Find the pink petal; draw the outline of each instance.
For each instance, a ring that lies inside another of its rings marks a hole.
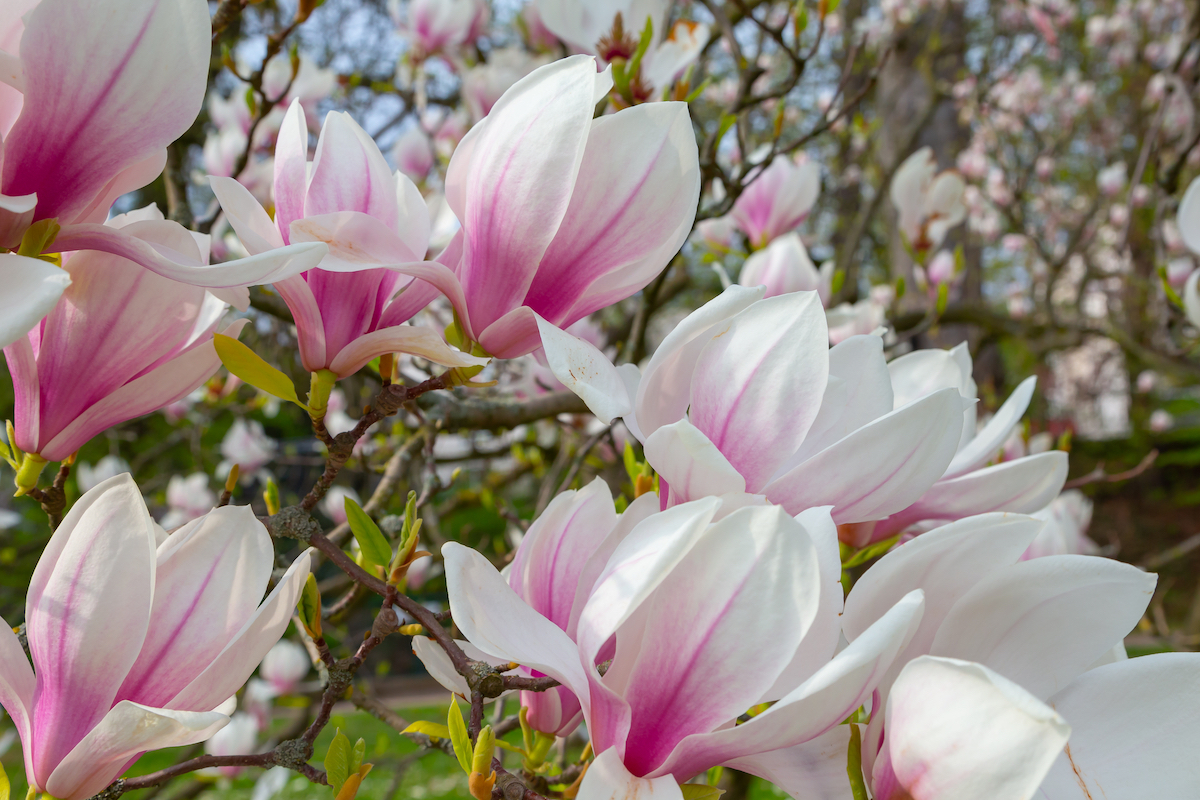
[[[298,347],[304,368],[311,373],[327,367],[330,360],[327,356],[323,319],[315,298],[307,283],[302,275],[296,275],[274,282],[273,287],[284,300],[292,314],[296,326]]]
[[[329,112],[325,119],[314,156],[305,201],[305,217],[348,211],[364,213],[382,222],[395,232],[399,234],[396,181],[379,148],[366,132],[346,112]]]
[[[707,497],[746,491],[746,481],[716,446],[696,427],[686,419],[658,428],[645,442],[645,455],[648,462],[670,487],[668,503],[674,505]]]
[[[201,673],[168,703],[168,708],[185,711],[197,711],[213,708],[234,694],[247,680],[272,646],[276,644],[285,631],[311,567],[311,551],[305,551],[291,565],[267,598]]]
[[[249,507],[220,507],[178,530],[158,549],[155,594],[146,640],[117,697],[150,706],[163,706],[210,664],[255,612],[270,578],[275,554],[269,537]]]
[[[876,797],[880,800],[994,800],[998,798],[1031,797],[1068,739],[1071,729],[1057,713],[1018,686],[978,664],[955,660],[924,657],[910,663],[898,678],[886,708],[886,752],[876,761],[873,778]]]
[[[1152,597],[1157,577],[1120,562],[1087,556],[1050,556],[1014,564],[985,576],[954,605],[939,628],[929,650],[929,654],[978,661],[1015,682],[1044,700],[1091,666],[1135,627]]]
[[[849,790],[847,775],[847,753],[850,735],[850,725],[837,725],[818,737],[791,747],[767,751],[729,760],[724,765],[765,779],[794,797],[843,800]]]
[[[616,525],[618,519],[609,488],[602,478],[597,478],[581,490],[564,492],[555,498],[529,528],[514,556],[508,577],[509,583],[521,599],[565,631],[569,624],[580,576],[588,560]]]
[[[956,420],[961,413],[963,400],[956,389],[943,389],[865,426],[771,482],[766,488],[767,498],[796,513],[810,506],[834,505],[834,520],[840,524],[881,518],[907,506],[923,494],[944,471],[954,454],[960,437],[958,423],[947,425],[947,420]]]
[[[161,175],[166,165],[167,152],[165,147],[150,154],[141,160],[118,173],[108,184],[77,217],[77,222],[96,223],[104,223],[112,206],[119,197],[148,185]]]
[[[23,745],[27,775],[33,777],[31,722],[36,683],[34,673],[17,636],[7,622],[0,618],[0,704],[12,719]]]
[[[121,386],[86,409],[44,445],[40,452],[49,460],[61,460],[77,450],[95,435],[117,424],[162,408],[186,396],[207,381],[221,366],[210,338],[135,379]],[[221,333],[236,337],[248,320],[236,321]]]
[[[622,300],[643,288],[667,266],[690,232],[700,191],[700,174],[695,139],[686,104],[669,102],[640,105],[594,121],[565,217],[544,255],[526,295],[525,304],[559,326],[567,326],[590,313]]]
[[[217,711],[197,712],[182,712],[150,707],[122,700],[105,716],[54,770],[46,784],[46,791],[63,800],[85,800],[102,790],[125,771],[125,766],[143,752],[198,743],[209,738],[229,722],[229,717]]]
[[[290,243],[289,233],[291,222],[305,217],[305,197],[307,190],[307,178],[308,130],[303,109],[298,99],[294,99],[288,109],[280,128],[274,155],[274,177],[273,192],[276,210],[274,222],[284,242]]]
[[[712,339],[728,328],[731,318],[764,296],[762,289],[731,286],[718,296],[687,316],[665,337],[643,372],[643,377],[638,386],[635,402],[636,419],[631,429],[642,442],[659,427],[681,420],[687,411],[691,396],[691,384],[699,355]]]
[[[896,655],[902,650],[919,621],[923,605],[921,592],[916,591],[903,598],[864,634],[849,645],[804,683],[796,687],[770,708],[746,723],[689,737],[679,744],[656,774],[673,773],[678,779],[685,779],[713,765],[793,746],[815,739],[835,727],[868,699]],[[845,753],[841,757],[844,777]]]
[[[444,366],[453,367],[462,367],[486,364],[489,359],[477,357],[451,349],[437,332],[429,328],[403,325],[372,332],[357,339],[339,353],[328,367],[340,377],[345,377],[354,373],[374,358],[385,353],[404,353],[418,356]]]
[[[712,340],[698,358],[692,384],[689,418],[745,478],[747,491],[759,494],[780,465],[799,449],[819,410],[829,370],[828,337],[823,309],[816,293],[794,293],[760,301],[734,317],[725,334]]]
[[[210,176],[209,183],[227,219],[245,248],[252,256],[286,246],[275,223],[245,186],[233,178]]]
[[[684,795],[675,780],[669,776],[649,779],[634,776],[623,764],[619,753],[613,748],[600,753],[590,766],[580,786],[576,800],[673,800],[683,800]]]
[[[0,348],[6,348],[22,337],[51,311],[71,282],[69,274],[48,262],[11,253],[2,253],[0,257],[0,340]]]
[[[40,332],[36,329],[28,336],[17,340],[4,349],[5,360],[13,382],[14,398],[15,442],[24,452],[40,452],[40,432],[41,396],[36,357],[33,347]]]
[[[820,190],[820,167],[815,161],[798,166],[787,156],[777,156],[746,189],[738,198],[730,215],[754,246],[761,246],[793,229],[806,218],[816,200]]]
[[[576,55],[541,67],[515,84],[495,104],[464,157],[468,157],[465,204],[460,215],[466,235],[465,256],[460,276],[476,328],[483,329],[522,303],[539,264],[566,214],[592,125],[597,77],[594,58]]]
[[[790,661],[815,618],[821,596],[820,573],[816,549],[803,527],[776,505],[741,508],[710,527],[662,581],[643,609],[646,616],[637,651],[626,672],[624,695],[632,710],[631,730],[626,741],[625,763],[634,774],[645,775],[655,772],[680,740],[692,733],[707,733],[733,719],[764,695]],[[680,625],[679,609],[688,608],[688,624]],[[627,643],[618,639],[619,654]],[[745,641],[756,641],[755,647],[745,647]]]
[[[29,14],[21,41],[21,57],[24,67],[24,108],[6,140],[3,186],[5,194],[39,193],[37,217],[73,221],[114,176],[171,143],[189,128],[201,109],[205,93],[211,45],[208,7],[186,0],[114,0],[100,4],[81,0],[44,0]]]
[[[124,257],[164,277],[190,285],[216,288],[255,285],[269,283],[306,271],[316,266],[326,254],[327,246],[309,243],[294,245],[246,258],[214,265],[207,265],[167,247],[140,239],[126,231],[117,230],[105,225],[80,224],[64,226],[53,245],[62,250],[96,250]]]
[[[136,657],[147,630],[154,589],[154,533],[151,520],[137,487],[126,473],[98,484],[77,502],[54,533],[32,577],[27,602],[26,615],[29,644],[37,679],[37,687],[32,706],[34,739],[32,743],[34,775],[43,786],[54,769],[111,708],[116,692]]]
[[[333,272],[318,268],[305,273],[304,277],[321,312],[328,359],[334,357],[358,338],[377,330],[382,313],[398,284],[408,279],[388,269],[369,269],[352,272]]]
[[[499,358],[515,358],[532,352],[541,347],[541,339],[537,324],[537,316],[529,307],[521,306],[508,312],[491,324],[479,334],[479,342],[485,350]]]
[[[765,248],[752,254],[743,266],[737,282],[744,286],[766,286],[766,297],[801,291],[817,291],[821,285],[821,277],[807,252],[799,235],[793,232],[778,237]]]

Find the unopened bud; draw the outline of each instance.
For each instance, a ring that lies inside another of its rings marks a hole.
[[[490,725],[482,728],[476,740],[472,761],[472,770],[468,779],[470,794],[477,800],[489,800],[496,781],[496,775],[491,766],[495,748],[495,738]]]
[[[32,453],[25,453],[17,472],[15,483],[17,489],[15,496],[23,496],[36,487],[41,473],[48,462],[39,455]]]
[[[645,475],[639,475],[635,478],[634,485],[634,489],[635,499],[653,491],[653,477]]]
[[[240,474],[240,465],[236,463],[232,465],[232,466],[224,484],[224,490],[228,493],[232,494],[236,487]]]

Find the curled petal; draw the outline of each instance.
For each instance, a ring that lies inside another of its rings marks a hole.
[[[584,401],[595,416],[606,424],[633,411],[629,384],[624,374],[631,370],[636,373],[636,365],[615,367],[602,352],[590,343],[571,334],[538,317],[537,323],[548,364],[555,377]]]
[[[490,359],[473,356],[450,348],[439,333],[429,328],[403,325],[371,332],[360,337],[341,350],[328,367],[340,377],[345,377],[354,373],[374,358],[385,353],[405,353],[415,355],[447,367],[463,367],[487,364]]]
[[[51,311],[71,282],[69,273],[48,262],[11,253],[2,253],[0,257],[0,340],[0,348],[6,348],[23,336]]]

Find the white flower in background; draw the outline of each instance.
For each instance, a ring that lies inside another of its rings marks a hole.
[[[936,160],[930,147],[924,147],[912,154],[898,168],[891,182],[890,197],[898,213],[898,227],[909,243],[918,251],[933,249],[941,244],[949,230],[963,221],[967,215],[964,197],[966,187],[961,175],[949,170],[938,173]]]
[[[1124,189],[1127,183],[1127,169],[1124,162],[1118,162],[1100,170],[1097,175],[1097,187],[1106,197],[1114,197]]]
[[[1148,421],[1148,426],[1151,431],[1157,433],[1161,433],[1170,429],[1174,424],[1174,419],[1173,415],[1163,409],[1156,409],[1151,414]]]
[[[293,692],[299,684],[308,674],[312,666],[312,662],[308,652],[302,645],[287,639],[282,639],[268,651],[259,668],[260,675],[266,680],[277,695],[285,695]]]
[[[463,98],[473,118],[479,120],[486,116],[502,95],[519,80],[550,61],[549,56],[532,56],[520,47],[492,49],[486,62],[465,70],[462,81],[462,92]]]
[[[208,513],[216,505],[218,498],[208,485],[208,476],[204,473],[194,473],[187,477],[173,476],[169,481],[166,493],[168,510],[160,522],[164,529],[171,530]]]
[[[347,517],[345,510],[345,498],[349,497],[356,502],[360,501],[359,495],[351,488],[335,485],[329,489],[320,504],[321,511],[336,524],[346,523]]]
[[[347,414],[348,402],[344,392],[340,389],[333,389],[328,400],[327,414],[325,420],[326,429],[331,435],[335,436],[343,432],[349,431],[355,427],[358,421]]]
[[[1030,515],[1046,523],[1022,557],[1026,559],[1055,555],[1094,555],[1100,552],[1099,546],[1086,535],[1092,517],[1093,503],[1079,490],[1063,491],[1047,508]]]
[[[204,743],[205,754],[216,756],[250,755],[255,753],[258,742],[258,725],[253,715],[245,712],[238,712],[232,715],[229,723]],[[210,767],[212,773],[228,777],[234,777],[246,767],[234,766]]]
[[[218,469],[218,474],[228,474],[233,464],[239,465],[242,476],[247,478],[270,462],[277,450],[277,444],[265,434],[263,427],[258,421],[237,419],[233,424],[222,441],[220,451],[225,460]]]
[[[102,458],[93,466],[85,462],[79,462],[76,467],[76,481],[81,492],[86,492],[103,481],[123,473],[129,473],[131,469],[128,463],[118,456],[114,455],[109,455]]]

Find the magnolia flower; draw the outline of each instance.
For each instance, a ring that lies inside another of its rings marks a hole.
[[[949,230],[963,221],[967,215],[964,200],[965,184],[959,174],[953,171],[937,172],[937,162],[930,147],[924,147],[909,156],[894,173],[890,188],[890,197],[898,213],[898,227],[909,243],[918,251],[932,249],[941,244]]]
[[[248,507],[218,508],[167,537],[152,521],[136,485],[127,474],[102,482],[75,503],[53,535],[34,572],[25,613],[32,669],[11,626],[0,622],[0,701],[14,721],[24,746],[26,774],[31,788],[67,800],[83,800],[102,790],[144,751],[205,741],[228,722],[232,697],[285,629],[309,569],[309,554],[300,556],[261,605],[272,572],[274,553],[270,537]]]
[[[1126,185],[1128,180],[1127,173],[1127,168],[1124,162],[1117,162],[1100,170],[1097,175],[1097,186],[1106,197],[1113,197],[1120,193]]]
[[[615,369],[593,346],[544,324],[542,330],[549,364],[561,382],[581,396],[602,422],[620,415],[634,436],[644,443],[647,460],[658,473],[664,506],[712,495],[760,494],[794,514],[815,506],[833,506],[833,517],[839,524],[881,518],[912,503],[945,471],[960,437],[963,401],[952,387],[913,401],[895,402],[879,336],[856,336],[829,350],[823,309],[815,292],[798,292],[762,300],[763,290],[734,286],[683,320],[665,339],[642,372],[630,364]]]
[[[216,495],[209,487],[209,480],[207,474],[197,472],[184,478],[180,476],[172,476],[167,486],[166,495],[168,510],[162,519],[160,524],[167,530],[171,530],[208,513],[217,503],[218,499]]]
[[[695,232],[699,239],[711,248],[719,250],[727,250],[732,247],[734,234],[737,228],[736,224],[729,216],[706,219],[696,223]]]
[[[209,66],[211,30],[207,3],[197,0],[117,0],[101,3],[78,0],[5,3],[0,13],[0,30],[6,30],[5,68],[13,77],[0,86],[0,160],[0,247],[16,249],[34,221],[55,220],[62,230],[26,243],[25,255],[95,249],[125,257],[166,277],[204,287],[242,287],[295,274],[320,258],[322,246],[306,245],[255,259],[213,266],[195,257],[191,245],[178,249],[174,240],[187,232],[175,223],[161,223],[174,232],[149,239],[102,224],[115,198],[152,182],[164,169],[167,147],[191,126],[203,103]],[[4,255],[1,269],[21,276],[34,302],[26,311],[31,315],[47,305],[64,278],[48,271],[49,265],[18,264],[16,256]],[[22,321],[3,314],[0,341],[13,338],[9,329]],[[224,299],[245,303],[245,289],[223,293]]]
[[[408,127],[395,142],[392,151],[392,157],[399,170],[412,181],[419,183],[425,179],[437,161],[429,138],[419,126],[414,125]]]
[[[1024,555],[1025,559],[1053,555],[1075,554],[1092,555],[1099,553],[1101,548],[1086,534],[1092,515],[1092,502],[1079,490],[1069,490],[1063,492],[1045,508],[1030,515],[1046,523]]]
[[[31,333],[3,350],[16,390],[14,421],[18,448],[45,461],[59,461],[72,454],[95,435],[119,423],[154,411],[181,399],[205,382],[221,365],[211,341],[225,310],[225,304],[203,289],[161,277],[122,257],[91,250],[72,253],[63,262],[73,281],[52,311]],[[103,227],[129,231],[188,254],[198,262],[207,260],[206,250],[183,227],[163,228],[161,213],[152,208],[114,218]],[[238,320],[220,332],[236,337],[246,320]]]
[[[228,723],[204,743],[204,752],[209,755],[217,756],[250,755],[256,752],[258,741],[259,727],[257,719],[251,713],[240,711],[231,716]],[[228,777],[236,776],[245,768],[238,766],[224,766],[211,769],[213,773]]]
[[[1122,638],[1137,624],[1153,594],[1156,578],[1132,566],[1096,557],[1064,555],[1020,561],[1039,531],[1039,521],[1017,515],[988,514],[944,526],[903,544],[880,559],[856,583],[846,600],[842,631],[851,644],[898,599],[919,588],[925,591],[925,613],[917,630],[879,684],[876,708],[863,740],[864,772],[881,800],[910,796],[916,800],[990,800],[998,797],[1125,798],[1186,796],[1195,780],[1189,755],[1196,746],[1194,719],[1200,707],[1194,688],[1200,680],[1200,655],[1168,653],[1124,660]],[[928,680],[899,680],[923,654],[958,660],[932,669],[925,664]],[[1064,721],[1072,731],[1063,751]],[[794,748],[792,758],[804,759],[804,753]]]
[[[579,798],[646,797],[683,798],[677,784],[720,763],[764,776],[771,770],[761,755],[823,737],[864,701],[921,616],[921,592],[905,597],[869,633],[836,655],[841,600],[835,530],[827,509],[810,509],[794,519],[776,506],[739,507],[714,523],[722,502],[709,498],[650,515],[630,528],[620,524],[587,558],[577,593],[555,591],[557,597],[574,596],[575,639],[522,600],[482,554],[453,542],[443,546],[452,618],[470,641],[490,657],[513,661],[557,679],[579,699],[596,757],[582,781]],[[751,705],[774,700],[774,705],[743,724],[733,723]],[[612,656],[603,678],[595,664]],[[570,550],[571,560],[582,557],[587,547]]]
[[[698,57],[707,43],[710,35],[707,27],[687,20],[678,20],[667,32],[667,22],[671,5],[670,0],[616,0],[612,2],[596,3],[589,0],[534,0],[542,24],[557,37],[581,52],[593,54],[608,62],[618,58],[629,59],[637,49],[638,39],[649,20],[653,26],[653,39],[641,63],[641,78],[648,88],[658,89],[660,96]],[[611,38],[618,13],[622,18],[624,38],[617,42]]]
[[[977,393],[969,351],[965,342],[951,350],[924,349],[907,354],[888,363],[896,406],[955,387],[967,404],[956,452],[943,474],[915,503],[882,521],[842,531],[845,542],[857,546],[878,541],[926,519],[947,521],[992,511],[1030,513],[1046,506],[1061,490],[1068,472],[1068,456],[1062,451],[1043,452],[987,466],[994,461],[1030,403],[1036,384],[1035,376],[1025,379],[985,425],[977,429],[975,402]]]
[[[67,272],[44,260],[30,258],[13,253],[0,253],[0,348],[6,348],[27,334],[54,306],[71,282]]]
[[[223,439],[219,449],[227,464],[223,471],[227,474],[232,465],[238,465],[242,474],[248,476],[263,467],[274,458],[278,445],[266,435],[261,423],[255,420],[246,421],[238,417],[233,423]]]
[[[318,268],[273,284],[294,315],[302,364],[312,373],[326,370],[343,379],[373,359],[391,352],[412,353],[446,366],[457,367],[487,363],[481,359],[449,349],[440,335],[430,329],[403,325],[437,294],[432,288],[385,267],[419,261],[425,256],[429,234],[429,214],[423,199],[411,180],[399,173],[393,174],[374,141],[346,112],[331,112],[326,118],[311,166],[307,160],[308,134],[300,105],[293,102],[282,127],[275,155],[275,215],[272,219],[244,187],[229,178],[212,177],[212,187],[237,234],[249,253],[265,253],[294,241],[326,241],[331,249]]]
[[[467,107],[476,121],[485,117],[503,94],[519,80],[551,60],[546,56],[532,56],[520,47],[494,48],[489,54],[486,62],[467,69],[463,74],[461,91]]]
[[[77,462],[75,469],[75,475],[78,487],[81,492],[86,492],[108,479],[124,473],[129,473],[131,469],[128,463],[118,456],[114,455],[107,455],[100,459],[94,467],[86,462]]]
[[[351,499],[356,503],[360,502],[359,495],[351,488],[338,485],[330,488],[320,504],[321,510],[337,525],[347,522],[347,515],[345,509],[345,501],[347,497]]]
[[[312,666],[312,661],[307,650],[301,645],[286,639],[281,639],[268,651],[259,668],[259,673],[269,684],[277,695],[285,695],[291,693],[308,674]]]
[[[761,247],[795,228],[806,219],[817,199],[820,189],[820,166],[814,161],[805,161],[799,165],[786,156],[777,156],[772,163],[741,193],[729,214],[754,247]]]
[[[463,335],[496,357],[514,358],[539,348],[538,317],[563,328],[642,289],[667,265],[689,234],[700,190],[698,155],[686,104],[674,102],[636,106],[593,120],[594,105],[611,87],[610,71],[597,74],[594,58],[575,55],[540,68],[515,84],[461,142],[448,166],[446,198],[463,227],[436,262],[405,266],[405,271],[438,287],[453,304]],[[354,246],[369,250],[373,243],[359,238]],[[453,265],[455,275],[441,264]]]
[[[414,49],[413,60],[420,60],[434,53],[450,50],[471,41],[481,35],[488,11],[486,5],[478,0],[409,0],[405,17],[400,14],[400,0],[390,0],[389,5],[394,19]]]
[[[1180,235],[1185,246],[1194,254],[1200,255],[1200,179],[1194,179],[1188,188],[1180,205],[1178,215],[1178,226]],[[1200,270],[1194,270],[1187,279],[1183,291],[1183,298],[1186,316],[1193,326],[1200,327]]]
[[[894,291],[889,284],[872,287],[867,296],[853,304],[843,303],[827,310],[826,315],[830,343],[836,345],[853,336],[884,332],[887,321],[887,311],[893,300]]]
[[[798,234],[792,232],[775,239],[765,248],[750,255],[742,268],[738,281],[742,286],[764,286],[766,298],[797,291],[817,291],[823,305],[828,303],[832,294],[832,281],[835,264],[831,261],[825,262],[819,272],[812,262]]]

